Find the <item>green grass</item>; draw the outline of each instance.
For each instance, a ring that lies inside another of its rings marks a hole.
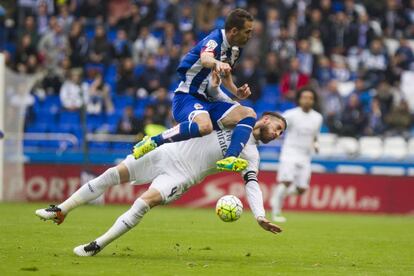
[[[219,220],[211,209],[196,210],[164,207],[152,210],[144,219],[140,225],[106,248],[97,256],[90,258],[75,257],[72,252],[73,247],[90,241],[105,231],[128,206],[85,206],[73,211],[62,225],[57,226],[49,222],[40,221],[34,214],[34,210],[45,205],[33,204],[0,204],[0,275],[183,275],[191,274],[218,275],[286,275],[290,274],[337,275],[414,275],[414,217],[367,216],[320,214],[288,213],[289,222],[284,225],[284,233],[280,235],[273,235],[262,230],[255,222],[250,213],[245,213],[240,220],[234,223],[224,223]]]

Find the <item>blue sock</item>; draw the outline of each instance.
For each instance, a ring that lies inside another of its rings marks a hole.
[[[189,138],[201,137],[201,135],[199,131],[199,127],[197,123],[193,122],[186,121],[172,128],[167,130],[160,134],[151,138],[155,143],[159,146],[165,143],[168,143],[181,141],[191,139]]]
[[[224,158],[226,158],[230,156],[238,157],[242,151],[244,147],[248,141],[250,137],[250,135],[256,122],[256,119],[252,117],[247,117],[238,122],[238,123],[234,129],[233,128],[233,133],[231,138],[231,142],[225,155]]]

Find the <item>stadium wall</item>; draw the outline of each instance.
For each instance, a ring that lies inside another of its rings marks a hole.
[[[363,174],[386,175],[414,176],[414,158],[409,158],[404,160],[390,159],[369,159],[321,158],[315,156],[312,160],[312,171],[322,173],[342,173]],[[85,157],[82,152],[68,151],[57,154],[55,150],[51,151],[42,150],[41,152],[32,152],[25,150],[24,155],[27,163],[40,164],[38,163],[49,164],[60,164],[64,165],[71,164],[80,164],[85,163]],[[100,150],[100,152],[95,151],[91,152],[88,158],[90,163],[94,165],[100,165],[117,164],[123,160],[130,152],[126,151],[113,152]],[[270,158],[265,158],[261,157],[261,169],[268,171],[276,171],[278,167],[278,160],[276,157]]]
[[[414,214],[414,202],[412,198],[414,191],[414,178],[405,176],[356,175],[349,174],[315,173],[312,177],[310,190],[302,196],[288,198],[285,204],[287,210],[308,211],[372,213],[401,214]],[[26,164],[25,196],[28,201],[36,201],[59,202],[65,199],[79,187],[82,181],[80,175],[87,174],[89,178],[102,173],[108,166],[93,166],[86,172],[78,165],[64,165]],[[213,207],[217,199],[223,195],[230,194],[238,196],[246,205],[246,199],[244,195],[244,183],[239,174],[223,173],[206,178],[202,183],[191,188],[183,197],[176,201],[173,205],[183,205],[196,208],[201,207]],[[142,186],[120,185],[109,190],[105,195],[105,204],[131,204],[148,186]],[[259,180],[263,193],[266,208],[269,208],[269,199],[275,184],[276,175],[275,171],[260,171]]]
[[[4,122],[4,114],[5,106],[4,108],[5,86],[5,55],[2,53],[0,53],[0,201],[4,200],[3,199],[3,190],[4,178],[3,174],[4,166],[4,142],[3,138]]]

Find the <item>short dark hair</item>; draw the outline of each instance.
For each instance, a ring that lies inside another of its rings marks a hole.
[[[306,86],[307,87],[303,87],[297,91],[296,98],[296,104],[300,105],[299,104],[299,101],[303,93],[308,91],[312,93],[314,98],[314,102],[315,106],[318,100],[318,96],[316,92],[312,87]]]
[[[265,111],[262,115],[262,117],[267,116],[265,115],[270,116],[271,116],[281,120],[284,122],[285,127],[284,128],[284,132],[287,128],[287,122],[286,120],[280,113],[271,111]]]
[[[229,32],[232,28],[243,29],[244,27],[245,21],[254,21],[253,17],[250,13],[243,9],[239,8],[236,9],[230,12],[226,19],[225,24],[225,30]]]

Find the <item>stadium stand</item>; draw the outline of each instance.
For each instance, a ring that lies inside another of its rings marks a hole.
[[[313,1],[217,1],[212,7],[209,1],[165,1],[161,0],[125,1],[118,8],[116,1],[88,0],[47,1],[39,0],[20,8],[19,0],[7,7],[6,18],[14,24],[5,24],[7,65],[18,73],[46,72],[44,77],[33,89],[34,104],[28,108],[25,129],[27,133],[71,133],[81,142],[77,146],[69,144],[67,151],[81,147],[85,132],[115,134],[119,133],[119,124],[125,121],[124,109],[131,106],[136,120],[143,126],[136,129],[142,134],[148,124],[174,125],[170,110],[159,113],[160,106],[169,106],[173,88],[177,86],[176,67],[182,55],[211,30],[223,26],[223,17],[221,11],[236,7],[246,8],[255,16],[257,28],[249,44],[244,48],[244,56],[255,64],[253,73],[241,62],[234,70],[237,84],[249,74],[255,74],[253,96],[243,104],[254,107],[259,115],[266,110],[282,111],[295,106],[294,99],[295,91],[303,85],[312,85],[319,93],[319,110],[323,113],[325,121],[322,129],[320,157],[330,158],[334,156],[351,157],[404,159],[414,157],[413,125],[414,93],[412,88],[414,64],[413,44],[414,34],[414,1]],[[26,140],[24,146],[40,150],[60,148],[61,142],[46,140]],[[90,141],[91,150],[124,148],[119,143]],[[168,97],[161,103],[156,96],[160,88],[168,89]],[[262,147],[262,155],[277,156],[277,148]],[[82,107],[86,113],[86,129],[82,127]],[[285,82],[293,74],[298,77],[296,82]],[[74,71],[81,72],[80,78],[70,77]]]

